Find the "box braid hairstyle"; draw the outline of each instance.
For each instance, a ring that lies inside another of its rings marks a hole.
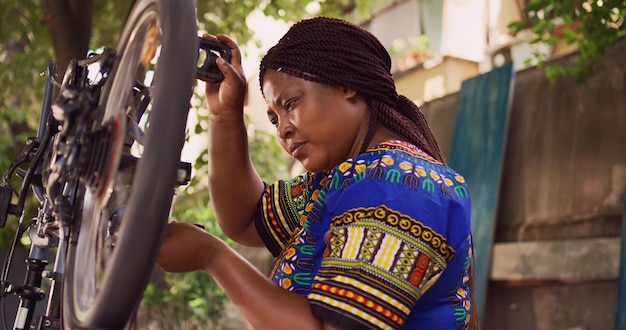
[[[397,94],[391,72],[391,57],[376,37],[364,29],[343,20],[324,17],[317,17],[303,20],[293,25],[277,44],[270,49],[261,61],[259,79],[262,88],[264,74],[267,69],[277,70],[296,77],[323,84],[343,86],[355,90],[365,97],[371,110],[371,117],[368,130],[361,149],[363,153],[373,137],[375,125],[379,122],[421,149],[440,162],[445,163],[443,156],[424,116],[415,103],[403,96]]]
[[[318,17],[300,21],[292,26],[276,45],[269,49],[260,64],[259,81],[262,89],[264,73],[270,68],[303,79],[319,83],[350,88],[362,94],[370,105],[371,117],[367,133],[360,151],[365,151],[373,136],[375,126],[378,122],[402,136],[440,162],[445,164],[445,160],[424,116],[415,103],[404,96],[397,94],[394,81],[391,74],[391,60],[389,54],[376,37],[361,27],[342,20],[324,17]],[[471,314],[469,330],[479,329],[477,306],[474,299],[473,261],[470,265],[469,283],[471,298]]]

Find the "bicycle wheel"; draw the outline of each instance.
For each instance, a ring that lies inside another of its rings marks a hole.
[[[104,86],[101,97],[101,126],[110,128],[99,138],[107,140],[108,145],[100,175],[95,180],[81,179],[85,186],[77,220],[71,231],[63,285],[63,328],[76,329],[122,329],[138,305],[148,281],[169,214],[180,161],[180,154],[184,140],[186,122],[195,75],[198,48],[194,1],[190,0],[137,0],[127,19],[116,50],[116,58],[113,69]],[[137,81],[146,82],[146,72],[155,73],[148,88],[152,96],[148,113],[137,113]],[[140,139],[142,146],[137,157],[130,155],[131,145],[137,138],[132,121],[146,118],[145,135]]]

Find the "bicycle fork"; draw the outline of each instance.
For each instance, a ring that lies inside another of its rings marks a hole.
[[[32,321],[33,314],[35,310],[36,303],[45,298],[45,293],[41,290],[42,274],[47,263],[47,259],[48,249],[32,244],[27,261],[27,272],[24,286],[17,288],[15,294],[20,297],[20,304],[16,316],[14,326],[15,330],[29,329]]]
[[[62,270],[64,266],[64,252],[66,248],[66,241],[67,227],[56,222],[52,215],[48,200],[46,198],[39,211],[36,225],[31,228],[29,235],[32,243],[27,260],[27,271],[23,286],[13,289],[15,295],[19,296],[20,302],[13,329],[18,330],[31,329],[36,304],[46,298],[46,294],[42,289],[43,279],[51,279],[51,288],[48,294],[48,302],[45,314],[38,319],[36,329],[43,330],[61,329],[60,314],[59,293],[55,291],[61,288]],[[52,272],[44,269],[48,264],[50,250],[57,246],[57,251]],[[58,225],[62,227],[49,230]]]

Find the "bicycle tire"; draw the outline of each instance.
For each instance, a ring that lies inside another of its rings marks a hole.
[[[130,12],[116,49],[117,58],[111,74],[104,86],[101,98],[106,104],[103,121],[119,116],[126,118],[126,102],[129,98],[130,90],[116,88],[114,84],[128,85],[127,69],[141,64],[146,59],[141,57],[128,60],[135,46],[145,41],[139,40],[147,35],[142,30],[145,24],[154,24],[155,20],[161,33],[158,60],[150,92],[153,96],[149,116],[149,127],[143,139],[143,152],[134,169],[128,196],[115,237],[114,246],[103,267],[99,256],[104,253],[100,242],[103,226],[110,225],[111,211],[104,215],[104,209],[109,207],[118,188],[110,185],[105,188],[113,191],[112,196],[102,197],[102,189],[93,192],[87,188],[83,190],[83,201],[77,211],[80,222],[72,229],[63,283],[63,328],[76,329],[123,329],[138,305],[149,279],[168,218],[172,201],[184,138],[188,111],[194,83],[198,48],[195,3],[191,0],[137,0]],[[117,177],[127,175],[121,169],[122,165],[119,149],[112,160],[113,176]],[[119,193],[126,194],[125,189]]]

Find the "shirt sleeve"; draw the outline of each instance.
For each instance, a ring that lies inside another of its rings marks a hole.
[[[309,196],[313,177],[312,173],[307,173],[286,181],[281,180],[267,186],[261,198],[255,219],[255,226],[260,236],[268,249],[275,257],[279,255],[291,239],[294,234],[301,226],[301,216]]]

